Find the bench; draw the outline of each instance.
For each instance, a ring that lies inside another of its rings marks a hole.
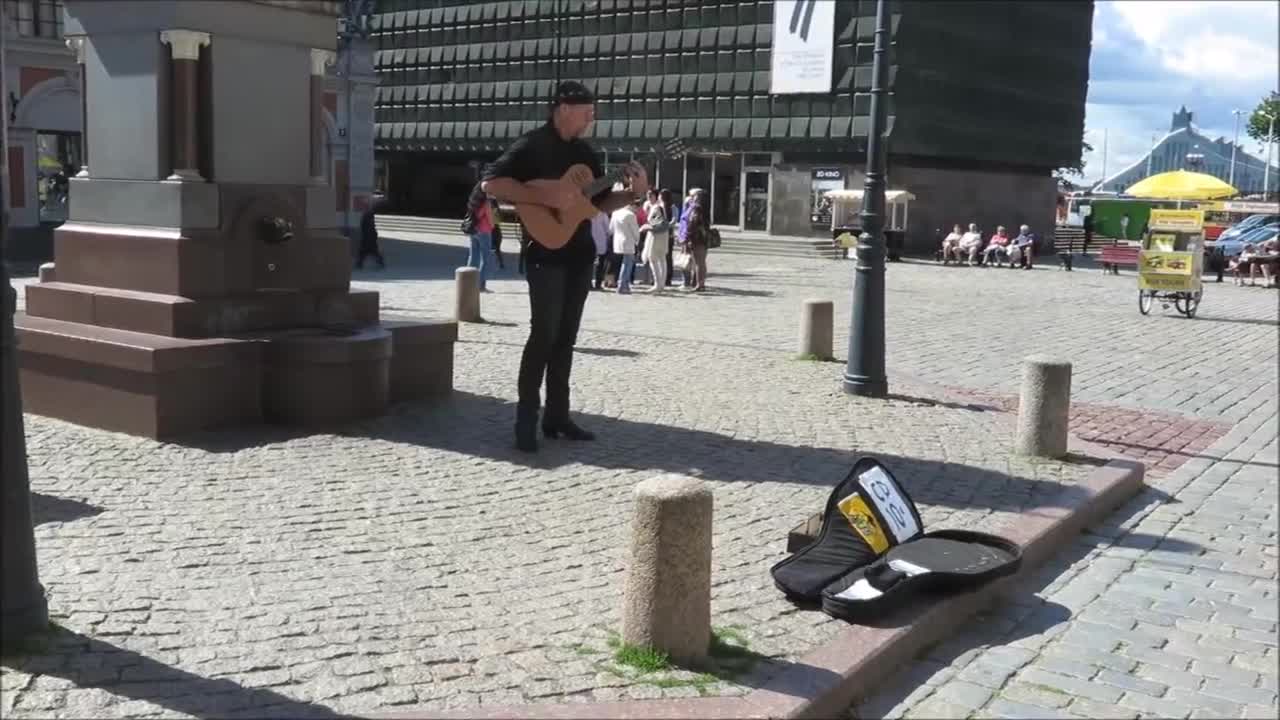
[[[1104,245],[1101,250],[1101,265],[1104,273],[1118,274],[1119,266],[1123,265],[1137,267],[1140,248],[1136,246],[1118,245]]]

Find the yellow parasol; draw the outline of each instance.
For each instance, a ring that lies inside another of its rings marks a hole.
[[[1151,176],[1129,187],[1124,193],[1131,196],[1175,200],[1210,200],[1234,196],[1238,191],[1232,186],[1213,176],[1201,173],[1178,170]]]

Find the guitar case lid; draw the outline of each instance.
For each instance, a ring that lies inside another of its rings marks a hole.
[[[774,565],[770,571],[778,588],[792,600],[820,602],[824,588],[853,571],[873,562],[889,550],[922,535],[923,523],[916,507],[906,492],[883,464],[874,458],[864,457],[857,460],[847,477],[836,486],[827,499],[821,528],[814,542]]]
[[[824,612],[836,618],[857,622],[885,615],[907,603],[914,596],[925,592],[968,589],[1017,572],[1021,564],[1022,550],[1017,544],[990,534],[973,531],[947,529],[932,532],[894,547],[868,565],[856,568],[830,584],[821,592],[821,604]]]

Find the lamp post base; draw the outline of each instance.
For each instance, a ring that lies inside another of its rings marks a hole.
[[[0,613],[0,642],[6,651],[21,644],[23,640],[37,633],[47,630],[49,626],[48,605],[42,587],[38,587],[37,594],[25,607],[15,608],[5,607]]]
[[[883,398],[888,395],[887,378],[872,378],[845,374],[843,382],[843,389],[846,394],[866,397]]]

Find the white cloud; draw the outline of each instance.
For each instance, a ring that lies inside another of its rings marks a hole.
[[[1251,110],[1260,98],[1279,87],[1277,67],[1280,63],[1276,29],[1280,26],[1280,4],[1273,0],[1259,1],[1170,2],[1153,0],[1131,1],[1120,0],[1095,4],[1093,61],[1086,121],[1087,138],[1095,150],[1086,156],[1085,176],[1090,180],[1100,179],[1103,171],[1102,130],[1107,129],[1106,173],[1110,174],[1129,166],[1146,154],[1153,137],[1168,132],[1171,113],[1183,105],[1195,113],[1195,122],[1206,135],[1232,137],[1234,125],[1233,109]],[[1254,149],[1242,132],[1242,145]]]

